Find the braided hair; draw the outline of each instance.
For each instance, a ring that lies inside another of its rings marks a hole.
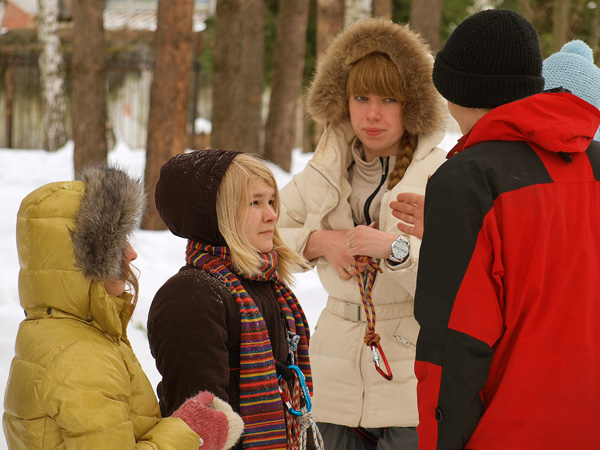
[[[399,148],[394,167],[388,178],[388,188],[391,190],[403,177],[412,160],[415,149],[417,145],[417,136],[405,131],[399,143]]]

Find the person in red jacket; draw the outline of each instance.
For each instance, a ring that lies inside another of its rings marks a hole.
[[[415,316],[421,326],[417,344],[415,369],[418,380],[419,446],[421,450],[436,449],[597,449],[600,441],[600,300],[600,144],[592,140],[600,122],[600,110],[568,92],[543,92],[542,59],[537,33],[531,24],[513,10],[487,10],[470,16],[457,27],[435,59],[433,80],[464,134],[446,161],[428,181],[425,199],[424,228],[415,300]]]

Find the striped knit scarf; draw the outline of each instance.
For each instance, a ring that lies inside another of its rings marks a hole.
[[[241,283],[239,277],[272,282],[275,295],[286,318],[289,331],[301,337],[294,355],[298,366],[306,376],[307,384],[312,394],[312,380],[308,352],[309,331],[307,322],[302,309],[293,293],[280,278],[277,272],[277,255],[274,251],[260,255],[264,264],[260,276],[248,277],[241,273],[234,273],[228,247],[211,246],[189,240],[186,251],[186,262],[221,280],[228,288],[238,303],[241,319],[240,377],[240,412],[245,424],[243,443],[244,449],[286,449],[286,426],[282,403],[270,340],[264,319],[254,302]]]

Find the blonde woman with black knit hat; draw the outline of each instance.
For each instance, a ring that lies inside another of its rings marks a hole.
[[[446,113],[445,107],[431,80],[433,59],[425,42],[407,27],[382,19],[365,19],[350,26],[335,38],[320,62],[307,96],[307,108],[313,119],[326,125],[311,162],[281,191],[282,205],[279,224],[285,242],[316,266],[322,283],[328,293],[327,304],[318,321],[310,349],[314,381],[314,413],[328,450],[377,449],[417,449],[417,423],[416,379],[413,370],[418,326],[413,315],[413,307],[420,241],[417,237],[399,232],[389,204],[401,193],[424,194],[427,179],[445,159],[445,152],[437,147],[443,138]]]
[[[19,328],[5,396],[3,426],[10,450],[53,449],[103,450],[107,449],[220,450],[232,447],[242,432],[242,421],[227,404],[208,392],[191,392],[189,398],[171,417],[161,418],[156,396],[128,341],[126,331],[137,302],[137,279],[129,264],[138,257],[128,238],[138,225],[145,201],[142,184],[121,170],[102,166],[85,169],[81,180],[49,183],[33,191],[22,201],[17,220],[17,248],[20,262],[19,291],[25,318]]]

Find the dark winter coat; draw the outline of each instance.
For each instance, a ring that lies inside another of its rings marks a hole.
[[[200,390],[207,390],[230,403],[239,412],[240,315],[238,305],[234,297],[222,282],[197,268],[187,265],[163,285],[154,298],[148,315],[148,330],[150,347],[159,371],[163,377],[158,389],[161,412],[167,416],[189,397]],[[163,168],[155,195],[156,205],[163,220],[174,234],[206,244],[225,245],[224,239],[218,229],[216,210],[216,194],[221,181],[236,152],[217,150],[197,151],[198,158],[178,168],[174,163],[168,173]],[[270,283],[239,278],[259,309],[266,323],[275,360],[286,364],[288,353],[286,323]]]
[[[201,390],[207,390],[231,404],[235,411],[239,413],[240,314],[237,302],[226,286],[220,281],[200,269],[188,265],[181,268],[179,272],[165,283],[156,294],[149,312],[148,331],[151,350],[163,379],[157,388],[162,415],[169,415],[180,406],[183,401]],[[239,279],[263,315],[269,333],[274,359],[286,364],[288,353],[285,322],[278,303],[274,295],[271,282],[264,282]]]
[[[463,141],[464,150],[446,161],[428,182],[425,205],[425,224],[415,302],[415,315],[421,327],[417,347],[416,373],[418,378],[419,428],[419,449],[446,449],[501,450],[510,449],[598,449],[600,435],[598,431],[600,384],[600,144],[592,140],[600,122],[600,111],[569,93],[543,93],[497,107],[480,119]]]

